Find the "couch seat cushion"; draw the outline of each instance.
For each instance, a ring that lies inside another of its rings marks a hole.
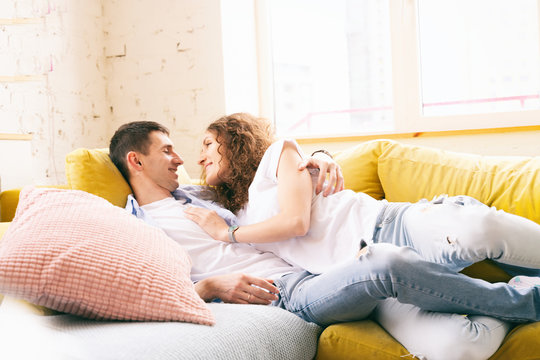
[[[370,320],[332,325],[325,329],[320,337],[317,356],[317,360],[345,359],[386,360],[400,360],[413,356],[381,327],[376,323]],[[491,356],[489,360],[524,359],[540,359],[540,322],[518,325],[507,335],[498,351]]]
[[[506,337],[502,345],[494,355],[490,357],[490,360],[522,359],[540,359],[540,322],[520,325],[514,328]]]
[[[410,353],[381,327],[372,320],[361,321],[331,325],[324,330],[319,339],[317,358],[318,360],[345,359],[360,359],[395,360],[402,359]]]
[[[322,329],[280,308],[271,306],[213,303],[208,305],[216,317],[216,324],[211,327],[188,323],[171,322],[167,323],[147,322],[142,323],[113,321],[94,321],[70,315],[58,315],[42,317],[29,314],[26,308],[15,314],[14,304],[10,302],[4,310],[0,306],[0,339],[4,340],[0,349],[0,359],[41,359],[116,360],[120,359],[139,360],[157,359],[162,360],[190,359],[235,360],[251,359],[268,360],[278,359],[305,360],[313,359],[317,348],[317,339]],[[24,346],[31,343],[35,346]]]

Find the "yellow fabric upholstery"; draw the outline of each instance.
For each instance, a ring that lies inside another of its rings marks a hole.
[[[0,221],[6,222],[12,220],[15,214],[16,209],[19,198],[19,190],[7,190],[0,193]]]
[[[132,192],[130,187],[119,171],[111,160],[108,154],[108,149],[83,149],[81,148],[73,151],[66,156],[66,175],[68,183],[71,189],[82,190],[97,195],[106,199],[114,205],[121,207],[125,206],[128,195]],[[190,179],[182,165],[178,169],[179,183],[190,184]]]
[[[365,193],[379,200],[384,198],[384,192],[378,176],[378,159],[384,149],[393,143],[389,141],[370,141],[356,146],[346,150],[338,152],[333,155],[336,162],[341,166],[343,175],[345,179],[345,187],[352,190]]]
[[[540,359],[540,322],[533,323],[520,325],[513,329],[506,337],[502,345],[494,355],[490,357],[490,360],[525,359],[529,360]]]
[[[540,157],[491,157],[449,152],[425,147],[406,145],[391,140],[381,140],[360,145],[348,151],[338,153],[335,157],[343,167],[346,187],[352,186],[357,191],[372,191],[370,195],[392,201],[407,201],[414,202],[424,198],[430,199],[439,194],[458,195],[469,195],[489,205],[523,216],[540,223]],[[399,360],[409,353],[376,323],[368,320],[343,324],[338,324],[327,327],[320,336],[317,359],[387,359]],[[490,359],[540,359],[540,323],[533,323],[516,327],[506,338],[499,350]],[[492,262],[487,260],[465,269],[463,273],[493,282],[509,280],[509,276]],[[366,173],[362,173],[364,165],[367,169]],[[379,186],[373,182],[380,181]],[[378,175],[376,180],[372,174]]]
[[[17,206],[19,199],[19,195],[21,188],[17,189],[12,189],[4,191],[0,194],[0,222],[8,222],[12,220],[15,214]],[[56,185],[52,186],[48,186],[46,187],[61,188],[68,188],[68,185]],[[37,186],[40,187],[45,187],[43,186]]]
[[[376,323],[370,320],[332,325],[324,330],[319,339],[318,348],[316,358],[318,360],[330,359],[355,360],[359,359],[390,360],[403,359],[409,352],[382,328]]]
[[[94,150],[84,149],[78,149],[66,155],[66,177],[70,188],[85,191],[102,197],[106,199],[114,205],[124,207],[128,196],[132,190],[119,171],[109,158],[108,153],[106,149],[98,149]]]
[[[493,261],[489,260],[484,260],[484,261],[476,263],[462,270],[461,273],[471,277],[478,278],[485,280],[492,283],[499,282],[507,282],[512,278],[506,272],[496,265]]]
[[[320,360],[341,359],[345,360],[349,359],[396,360],[406,358],[409,352],[381,327],[370,319],[362,321],[340,324],[330,326],[322,333],[319,339],[318,348],[316,359]],[[527,359],[540,359],[540,349],[538,337],[540,333],[540,322],[516,326],[507,336],[503,343],[496,353],[490,357],[490,360]]]
[[[468,195],[490,206],[494,206],[507,212],[519,215],[540,223],[540,157],[507,157],[485,156],[456,153],[423,147],[406,145],[395,143],[387,147],[380,157],[378,171],[381,184],[387,200],[392,201],[408,201],[415,202],[423,198],[431,199],[435,196],[440,194],[457,195]]]

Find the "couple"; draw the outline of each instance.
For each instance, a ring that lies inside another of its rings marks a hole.
[[[540,258],[536,246],[540,240],[540,226],[528,220],[489,208],[466,196],[412,204],[392,203],[345,191],[326,197],[312,193],[316,180],[306,170],[298,171],[298,164],[303,158],[295,143],[287,141],[274,142],[265,123],[246,114],[235,114],[212,123],[205,136],[200,161],[211,189],[189,186],[178,187],[176,169],[183,162],[175,152],[167,130],[158,124],[150,122],[137,122],[124,125],[114,134],[110,148],[111,158],[132,186],[134,197],[129,197],[127,207],[139,217],[159,227],[188,250],[193,261],[192,276],[199,295],[206,300],[218,298],[226,302],[272,304],[286,309],[309,321],[325,326],[336,322],[361,320],[373,313],[386,330],[412,352],[431,358],[457,358],[461,357],[485,359],[495,352],[510,327],[506,321],[538,321],[540,316],[540,289],[533,287],[517,289],[505,284],[492,284],[462,275],[458,271],[475,262],[488,258],[528,271],[540,268]],[[203,199],[212,199],[233,210],[234,214],[211,202]],[[435,343],[425,340],[429,335],[439,340]],[[342,181],[337,179],[335,187],[339,190]],[[452,313],[475,315],[466,318]],[[361,255],[355,255],[361,245]]]

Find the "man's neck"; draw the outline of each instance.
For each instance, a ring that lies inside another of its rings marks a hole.
[[[139,206],[143,206],[172,196],[171,192],[164,188],[156,186],[139,186],[136,184],[132,184],[133,193],[139,205]]]

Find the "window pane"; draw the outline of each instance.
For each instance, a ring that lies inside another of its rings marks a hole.
[[[326,135],[389,130],[393,128],[389,12],[387,1],[373,0],[271,0],[270,7],[274,86],[275,122],[278,134]]]
[[[537,0],[452,0],[419,0],[419,23],[423,115],[446,115],[536,109],[540,109],[540,48]]]

